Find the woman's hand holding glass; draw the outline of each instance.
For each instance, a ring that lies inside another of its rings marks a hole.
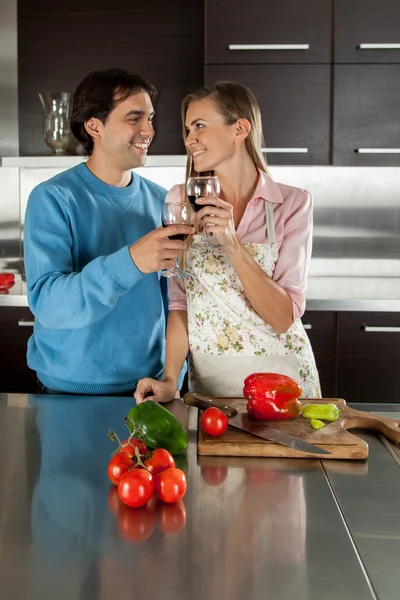
[[[209,197],[202,197],[197,199],[197,205],[202,207],[196,214],[195,218],[199,231],[204,231],[222,246],[229,246],[237,241],[235,230],[232,205],[220,198],[207,196]]]
[[[211,198],[219,197],[220,193],[220,182],[218,176],[192,176],[188,178],[186,186],[187,196],[192,207],[196,214],[202,207],[202,206],[197,203],[197,199],[206,197]],[[212,236],[208,236],[206,230],[204,230],[204,240],[210,247],[219,246],[211,241]],[[198,229],[199,233],[203,233],[202,231]]]

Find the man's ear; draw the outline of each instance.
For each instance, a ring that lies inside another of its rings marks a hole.
[[[85,129],[90,136],[95,139],[97,139],[101,137],[101,135],[103,124],[100,120],[94,117],[93,117],[84,123],[84,125]]]
[[[235,125],[236,129],[235,130],[235,136],[234,143],[239,143],[245,140],[249,134],[251,130],[251,125],[250,123],[247,119],[243,118],[239,118]]]

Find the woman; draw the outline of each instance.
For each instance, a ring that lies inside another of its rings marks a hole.
[[[181,367],[189,353],[190,390],[206,394],[225,396],[242,396],[243,379],[252,372],[276,372],[286,374],[296,379],[303,388],[303,397],[320,397],[319,379],[311,346],[300,319],[305,309],[305,291],[312,244],[312,204],[309,192],[289,186],[275,183],[268,174],[267,166],[261,151],[263,143],[260,109],[250,89],[236,83],[220,82],[185,97],[182,104],[182,117],[188,157],[187,175],[213,174],[219,177],[221,188],[220,198],[198,198],[197,203],[203,207],[195,215],[198,231],[205,231],[219,246],[208,243],[204,235],[195,235],[188,249],[185,264],[188,276],[185,290],[174,280],[169,280],[169,312],[165,371],[163,382],[146,378],[139,381],[134,397],[138,403],[149,397],[160,402],[167,402],[174,396]],[[185,187],[180,185],[171,188],[165,202],[187,202]]]

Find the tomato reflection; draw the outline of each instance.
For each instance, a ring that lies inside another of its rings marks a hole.
[[[142,543],[148,540],[152,536],[154,529],[154,513],[149,505],[133,509],[121,503],[118,512],[118,528],[121,535],[127,541],[135,543]]]
[[[157,528],[164,534],[175,534],[182,530],[186,524],[186,512],[183,500],[181,500],[174,504],[167,504],[161,501],[157,502],[155,514],[155,520]]]
[[[208,466],[206,467],[201,467],[201,477],[208,485],[215,486],[221,485],[225,480],[227,476],[228,472],[228,468],[220,466]]]
[[[123,504],[119,499],[116,487],[112,487],[109,492],[108,499],[108,505],[111,513],[118,518],[118,529],[119,533],[124,540],[133,543],[142,543],[150,539],[156,526],[159,531],[165,535],[175,534],[183,530],[186,524],[186,510],[183,500],[173,504],[167,504],[158,499],[155,494],[150,500],[147,505],[137,509],[131,508]]]

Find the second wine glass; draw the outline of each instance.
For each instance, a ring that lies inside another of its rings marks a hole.
[[[188,178],[187,183],[187,193],[188,199],[194,211],[197,212],[205,206],[196,203],[196,199],[202,197],[219,197],[220,193],[220,182],[218,176],[193,176]],[[212,233],[207,234],[206,230],[204,237],[206,241],[212,239]],[[208,245],[217,246],[219,244],[210,244]]]
[[[162,219],[162,223],[163,227],[180,224],[191,225],[193,221],[193,214],[190,208],[187,204],[169,203],[165,203],[163,208]],[[162,271],[161,275],[165,277],[186,278],[187,274],[179,267],[179,258],[176,258],[174,267]],[[170,240],[174,239],[185,240],[189,235],[184,233],[180,233],[169,236]]]

